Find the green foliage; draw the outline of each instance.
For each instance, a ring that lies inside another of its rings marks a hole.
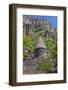
[[[38,32],[44,29],[42,28],[44,27],[39,26],[37,28],[36,26],[33,30],[35,31],[33,32]]]
[[[24,47],[28,52],[24,52],[23,56],[24,54],[24,59],[28,58],[29,57],[29,51],[33,52],[35,47],[35,43],[33,38],[30,36],[24,36],[23,39],[23,45]]]
[[[47,63],[40,63],[42,64],[37,64],[37,65],[36,69],[39,70],[50,72],[52,67],[51,64]]]
[[[55,40],[51,39],[49,40],[47,39],[43,41],[45,42],[47,49],[48,47],[48,49],[50,53],[50,57],[53,59],[57,57],[57,42]]]
[[[23,40],[24,48],[31,49],[33,50],[35,48],[35,44],[31,36],[24,36]]]

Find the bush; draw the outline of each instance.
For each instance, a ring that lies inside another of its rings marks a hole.
[[[35,48],[35,44],[31,36],[24,36],[23,39],[23,44],[24,48],[33,50]]]
[[[57,41],[56,41],[52,39],[48,40],[49,39],[44,39],[45,44],[49,51],[51,59],[52,58],[53,59],[57,57]]]
[[[33,30],[35,31],[33,32],[38,32],[44,29],[42,28],[44,27],[39,26],[37,28],[36,26]]]
[[[52,67],[51,64],[47,63],[40,63],[42,64],[37,64],[37,65],[36,69],[39,70],[45,71],[46,72],[50,72]]]
[[[29,58],[30,52],[34,52],[35,44],[35,43],[32,37],[30,36],[24,36],[23,39],[23,45],[24,49],[28,50],[28,52],[24,52],[23,55],[24,55],[24,59],[25,59]]]

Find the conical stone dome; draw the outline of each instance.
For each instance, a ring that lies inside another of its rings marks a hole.
[[[40,36],[37,41],[36,48],[46,48],[46,47],[41,36]]]

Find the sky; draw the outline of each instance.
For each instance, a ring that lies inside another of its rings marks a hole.
[[[57,28],[57,16],[44,16],[32,15],[32,18],[38,18],[43,19],[47,19],[53,28]]]

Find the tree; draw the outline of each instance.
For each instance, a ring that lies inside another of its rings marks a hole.
[[[24,48],[31,49],[33,50],[35,46],[34,42],[31,36],[24,36],[23,40],[23,44]]]
[[[45,39],[45,41],[44,41],[46,45],[46,46],[48,49],[50,53],[50,57],[53,59],[57,57],[57,42],[55,40],[51,39],[49,40]]]

